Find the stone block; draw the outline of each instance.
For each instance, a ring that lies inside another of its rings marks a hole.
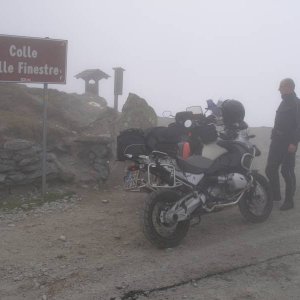
[[[34,143],[30,141],[21,139],[15,139],[13,140],[12,140],[5,142],[3,147],[4,147],[5,150],[16,151],[22,150],[30,148],[34,145]]]

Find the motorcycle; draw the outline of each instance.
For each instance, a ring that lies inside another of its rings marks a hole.
[[[140,129],[133,128],[122,131],[117,138],[117,157],[119,161],[129,161],[134,162],[125,169],[124,186],[125,190],[132,191],[136,191],[151,192],[162,187],[157,183],[163,181],[160,174],[155,175],[155,168],[149,168],[150,162],[156,161],[158,156],[160,161],[164,160],[164,163],[172,162],[173,165],[176,161],[176,158],[179,156],[185,159],[192,155],[201,155],[204,145],[214,141],[217,137],[217,132],[215,126],[211,122],[216,119],[212,116],[206,117],[203,113],[201,107],[188,107],[186,111],[179,112],[174,116],[170,113],[167,117],[174,117],[174,122],[170,123],[166,128],[161,126],[148,129],[144,131]]]
[[[155,150],[148,154],[140,154],[136,156],[126,153],[127,158],[133,160],[138,169],[130,171],[125,178],[125,183],[138,184],[150,193],[143,212],[143,228],[146,238],[158,248],[170,248],[179,245],[188,232],[192,218],[196,218],[200,221],[202,215],[213,212],[222,208],[237,205],[243,217],[247,220],[254,223],[264,222],[269,216],[272,210],[273,203],[270,197],[268,182],[265,177],[252,168],[253,161],[260,153],[259,149],[249,141],[255,136],[249,135],[246,123],[240,119],[236,122],[231,121],[235,118],[230,117],[219,132],[214,148],[221,151],[205,151],[205,144],[200,154],[194,154],[187,157],[177,156],[172,158],[169,154]],[[185,120],[184,124],[187,128],[191,128],[193,120]],[[138,174],[136,178],[131,177],[133,171]],[[210,158],[206,157],[205,153],[211,154]],[[147,176],[139,177],[140,173]],[[226,120],[225,116],[221,117]]]

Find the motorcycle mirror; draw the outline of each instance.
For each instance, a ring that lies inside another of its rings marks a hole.
[[[191,107],[187,107],[186,110],[187,111],[191,111],[192,113],[198,115],[196,114],[201,114],[202,116],[203,112],[202,107],[200,106],[189,106]]]
[[[187,120],[184,122],[184,126],[187,128],[190,128],[192,125],[192,121],[191,120]]]

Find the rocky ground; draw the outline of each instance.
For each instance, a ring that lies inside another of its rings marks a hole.
[[[279,212],[277,202],[269,220],[262,224],[249,224],[244,221],[236,208],[229,209],[203,217],[202,224],[192,227],[182,245],[174,249],[159,250],[155,248],[145,239],[141,230],[140,219],[145,195],[136,193],[125,193],[119,185],[113,185],[100,191],[95,187],[71,187],[63,193],[61,198],[39,206],[34,204],[11,210],[2,211],[0,215],[0,300],[35,299],[165,299],[299,299],[300,289],[300,250],[300,216],[299,203],[295,210],[287,212]],[[38,197],[33,193],[26,196],[33,200]]]

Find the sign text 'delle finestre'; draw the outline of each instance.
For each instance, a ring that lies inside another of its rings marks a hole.
[[[10,64],[6,61],[0,61],[0,73],[11,74],[17,71],[18,74],[24,74],[28,75],[32,74],[39,75],[53,75],[57,76],[63,72],[56,66],[48,66],[48,64],[41,66],[34,65],[30,65],[26,62],[22,61],[18,61],[16,66]],[[22,46],[21,48],[17,48],[15,45],[11,45],[8,50],[10,57],[16,57],[21,59],[24,58],[30,58],[34,59],[38,57],[38,51],[33,49],[29,46]]]

